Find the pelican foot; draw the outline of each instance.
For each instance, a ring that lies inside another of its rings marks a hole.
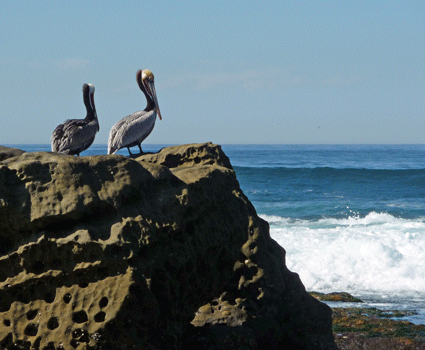
[[[132,153],[129,155],[129,159],[130,158],[132,159],[137,158],[145,154],[146,153],[141,152],[143,153],[138,153],[136,154]]]

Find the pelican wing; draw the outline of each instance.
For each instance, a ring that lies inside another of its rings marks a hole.
[[[114,153],[121,148],[122,144],[122,134],[124,130],[123,131],[127,116],[123,118],[119,121],[111,128],[108,141],[108,154],[112,154]]]
[[[88,148],[93,142],[98,128],[97,123],[92,123],[82,119],[71,119],[73,120],[68,120],[56,128],[52,135],[52,151],[59,152],[67,154],[78,153]]]
[[[108,154],[114,153],[118,150],[125,147],[130,147],[142,142],[150,133],[152,131],[156,115],[153,111],[139,111],[137,112],[125,117],[114,125],[111,130],[108,142]]]
[[[52,152],[59,152],[60,145],[64,134],[64,124],[61,124],[57,126],[53,132],[51,138],[51,148]],[[65,122],[66,123],[68,120]]]

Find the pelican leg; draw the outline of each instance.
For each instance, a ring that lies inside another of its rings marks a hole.
[[[138,144],[138,146],[140,150],[140,154],[143,154],[143,152],[140,144]]]
[[[127,148],[131,157],[132,156],[134,155],[132,154],[129,147],[127,147]]]

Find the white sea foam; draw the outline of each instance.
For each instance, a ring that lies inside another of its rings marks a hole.
[[[407,219],[397,218],[388,214],[372,212],[365,217],[354,216],[342,219],[326,218],[319,220],[296,220],[274,216],[262,216],[271,225],[271,235],[287,252],[286,263],[290,270],[298,273],[307,290],[325,291],[345,291],[360,295],[371,293],[383,295],[416,296],[423,298],[425,294],[425,219]]]

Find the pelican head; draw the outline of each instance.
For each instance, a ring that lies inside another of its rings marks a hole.
[[[141,81],[143,85],[144,89],[146,93],[154,103],[157,114],[160,120],[162,120],[156,93],[154,82],[154,77],[153,73],[149,70],[147,69],[143,69],[145,70],[143,70],[138,72],[141,73]]]

